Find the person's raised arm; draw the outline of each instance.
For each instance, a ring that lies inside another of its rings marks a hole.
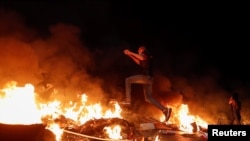
[[[127,49],[125,49],[124,52],[124,54],[128,55],[135,63],[140,64],[140,61],[145,59],[146,58],[142,55],[140,55],[131,51]]]

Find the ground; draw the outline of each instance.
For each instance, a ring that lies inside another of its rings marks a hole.
[[[207,132],[201,132],[189,133],[178,130],[175,125],[169,125],[164,123],[160,123],[160,122],[150,117],[148,117],[144,115],[140,115],[136,113],[130,112],[132,111],[127,111],[127,113],[125,112],[123,113],[123,117],[129,121],[135,123],[135,125],[139,132],[140,132],[144,139],[144,141],[206,141],[207,139]],[[143,130],[141,130],[141,126],[140,125],[144,123],[154,123],[154,125],[155,129]],[[156,139],[158,138],[159,140]]]

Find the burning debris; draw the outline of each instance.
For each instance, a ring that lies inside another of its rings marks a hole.
[[[207,128],[204,128],[196,124],[196,122],[190,123],[193,128],[192,132],[182,131],[177,125],[173,124],[167,124],[145,116],[138,115],[137,123],[132,123],[124,119],[118,118],[109,118],[93,119],[88,121],[81,125],[74,124],[71,119],[67,119],[63,116],[60,116],[61,118],[55,120],[61,127],[65,131],[62,135],[61,141],[88,141],[113,140],[137,140],[135,141],[151,140],[156,139],[153,141],[160,141],[159,137],[163,135],[170,135],[181,136],[191,138],[198,138],[207,139]],[[135,125],[139,123],[139,128]],[[153,132],[150,135],[149,132]],[[138,121],[141,120],[141,122]]]
[[[62,135],[62,141],[75,141],[79,140],[86,139],[89,141],[96,140],[105,140],[109,139],[118,140],[131,140],[135,138],[140,135],[141,136],[134,124],[124,119],[116,117],[112,118],[91,119],[82,124],[80,124],[77,122],[69,118],[67,118],[63,115],[61,115],[54,119],[52,118],[54,117],[48,116],[43,118],[43,123],[49,125],[55,124],[60,126],[58,127],[64,131]]]
[[[16,87],[16,83],[10,83],[7,88],[2,89],[0,106],[2,106],[0,121],[1,123],[14,124],[23,124],[30,125],[35,123],[44,125],[46,129],[50,131],[55,135],[56,141],[74,141],[86,139],[86,141],[103,140],[141,140],[144,138],[143,131],[137,126],[144,123],[152,123],[153,125],[151,129],[157,131],[162,130],[166,130],[166,132],[175,132],[177,135],[181,131],[186,133],[193,134],[206,131],[201,128],[204,128],[205,122],[196,116],[189,115],[187,105],[183,105],[178,108],[174,108],[172,119],[168,121],[173,123],[163,123],[158,120],[137,114],[132,112],[128,112],[127,117],[125,113],[121,116],[122,109],[118,103],[114,103],[106,112],[102,111],[102,107],[100,104],[88,105],[86,104],[87,100],[87,96],[82,94],[81,103],[74,103],[66,107],[59,101],[51,101],[46,104],[37,102],[35,98],[34,88],[32,84],[28,84],[23,87]],[[26,114],[22,113],[28,113],[31,115],[23,117],[21,121],[19,118]],[[26,99],[20,101],[21,97]],[[75,105],[81,106],[79,108]],[[15,116],[12,116],[14,112]],[[22,120],[27,120],[26,122]]]
[[[132,137],[135,131],[136,131],[134,126],[127,121],[123,119],[117,118],[112,118],[108,119],[101,119],[91,120],[87,122],[79,127],[80,129],[80,133],[94,136],[98,137],[99,136],[104,138],[108,138],[107,134],[106,136],[106,131],[104,131],[108,129],[108,127],[112,127],[119,126],[121,133],[122,139],[128,139]]]
[[[117,118],[110,118],[106,119],[103,118],[99,119],[95,119],[88,121],[85,123],[77,127],[73,128],[67,128],[63,129],[66,130],[66,134],[63,135],[63,138],[73,138],[72,133],[76,134],[81,134],[83,135],[79,137],[83,137],[91,139],[89,141],[93,140],[97,140],[99,137],[99,140],[104,139],[110,139],[112,135],[114,140],[115,139],[120,140],[124,139],[128,139],[126,140],[133,139],[135,136],[137,131],[134,125],[123,119]],[[112,131],[111,130],[118,133],[111,133]]]

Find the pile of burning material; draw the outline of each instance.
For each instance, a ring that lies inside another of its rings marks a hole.
[[[168,129],[160,128],[159,129],[159,133],[165,135],[179,135],[184,137],[195,138],[199,138],[203,140],[207,140],[208,138],[207,132],[207,128],[204,128],[199,126],[194,122],[195,123],[191,123],[191,125],[193,128],[192,132],[186,131],[184,131],[176,127],[174,129],[172,124],[170,127],[172,127]]]
[[[90,120],[79,126],[68,127],[64,128],[64,132],[62,138],[63,141],[75,141],[79,140],[83,141],[107,140],[132,140],[137,137],[138,137],[139,133],[136,130],[135,126],[127,121],[123,119],[119,118],[110,118],[104,119],[106,118],[102,118],[100,119],[94,119]]]
[[[122,111],[119,104],[115,103],[113,108],[104,112],[100,104],[86,105],[88,95],[82,94],[79,103],[72,102],[65,104],[57,100],[44,103],[40,103],[35,100],[34,87],[32,84],[28,84],[23,87],[16,87],[16,83],[10,83],[1,92],[0,104],[1,110],[0,122],[7,124],[28,124],[41,123],[52,132],[58,141],[71,141],[85,140],[89,141],[94,140],[133,140],[136,138],[142,138],[141,132],[138,133],[135,127],[138,124],[142,123],[143,118],[132,112],[127,112],[127,117],[121,116]],[[190,131],[195,130],[200,131],[199,127],[207,124],[197,116],[190,115],[188,112],[188,105],[182,105],[173,110],[171,118],[168,122],[177,127],[183,131]],[[158,120],[151,120],[156,129],[168,128],[173,129],[174,126],[167,125],[168,127],[161,123],[161,118]],[[77,137],[77,139],[71,139],[72,136]],[[194,122],[198,124],[189,125]],[[150,120],[147,117],[144,121]],[[152,129],[152,125],[148,127]],[[130,123],[136,123],[134,125]]]
[[[194,121],[195,122],[186,123],[185,125],[187,126],[181,126],[177,124],[173,123],[167,123],[161,122],[157,120],[151,118],[145,117],[144,116],[141,124],[140,122],[140,130],[145,137],[151,138],[153,137],[148,135],[149,130],[151,132],[155,132],[153,133],[158,134],[159,137],[167,135],[168,137],[171,136],[179,136],[176,138],[181,137],[197,139],[207,140],[207,128],[203,126],[201,126]],[[182,127],[188,127],[186,130]],[[145,136],[145,132],[147,135],[147,136]]]

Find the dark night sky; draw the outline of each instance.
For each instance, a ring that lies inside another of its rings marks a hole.
[[[172,62],[172,73],[180,75],[187,75],[179,69],[183,69],[181,64],[185,64],[187,58],[180,57],[186,53],[195,53],[197,57],[195,58],[196,64],[189,70],[197,74],[206,72],[206,68],[212,66],[219,70],[222,74],[223,80],[236,79],[245,82],[250,78],[248,74],[249,70],[247,66],[248,62],[248,54],[247,49],[248,45],[245,44],[245,26],[246,20],[244,17],[245,10],[237,7],[216,6],[204,4],[189,6],[185,4],[174,4],[148,1],[138,2],[118,1],[120,2],[83,0],[76,2],[30,2],[1,2],[3,7],[15,10],[23,16],[28,26],[38,28],[42,33],[46,33],[48,26],[60,22],[79,26],[82,32],[82,39],[90,48],[94,49],[99,48],[103,49],[122,44],[122,41],[125,41],[136,49],[136,45],[141,42],[146,43],[157,57],[161,63],[168,59],[167,55],[171,54]]]

